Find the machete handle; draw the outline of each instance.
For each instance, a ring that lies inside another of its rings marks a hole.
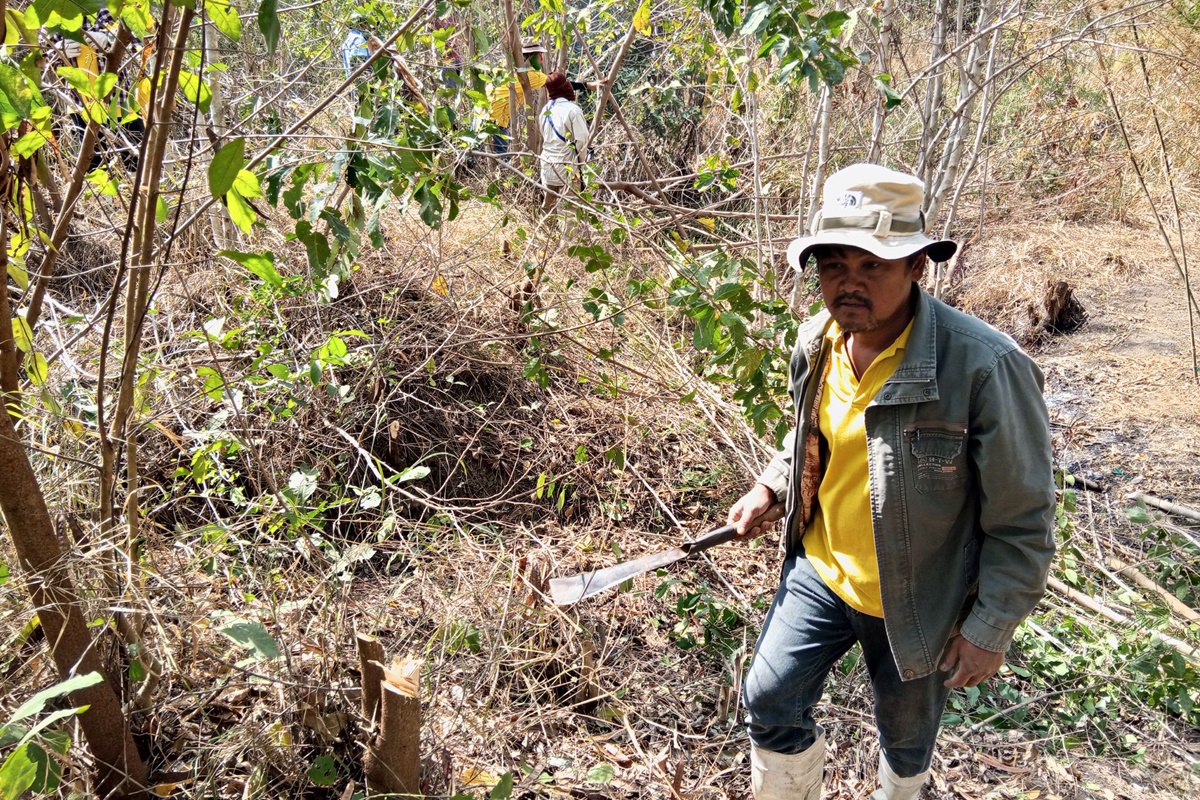
[[[684,542],[679,546],[689,555],[706,550],[712,547],[729,542],[737,538],[737,525],[726,525],[712,531],[696,539]],[[770,523],[782,518],[785,513],[785,505],[781,503],[776,503],[771,506],[751,524],[750,528],[766,523]]]

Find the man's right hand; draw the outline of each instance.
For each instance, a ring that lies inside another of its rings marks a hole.
[[[749,526],[776,502],[776,495],[770,488],[763,484],[757,484],[732,506],[728,515],[727,524],[736,525],[738,537],[755,537],[769,532],[774,521],[765,522],[752,528]]]

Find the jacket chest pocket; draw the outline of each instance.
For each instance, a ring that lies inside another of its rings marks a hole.
[[[962,488],[967,482],[967,464],[966,451],[967,429],[966,424],[946,422],[922,421],[905,426],[904,435],[915,469],[915,484],[918,492],[925,493]]]

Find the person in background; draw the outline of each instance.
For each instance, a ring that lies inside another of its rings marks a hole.
[[[66,38],[60,33],[49,33],[43,29],[39,34],[45,58],[43,85],[55,87],[69,113],[72,125],[82,139],[91,117],[96,117],[101,123],[100,133],[89,159],[88,172],[94,171],[115,153],[131,176],[137,169],[140,144],[145,131],[144,120],[150,93],[139,88],[147,74],[151,52],[136,38],[131,38],[125,50],[124,62],[118,71],[117,104],[113,104],[110,97],[102,101],[82,96],[59,80],[48,77],[60,67],[71,67],[81,70],[95,80],[106,68],[106,61],[116,45],[118,24],[106,8],[101,8],[94,17],[85,17],[79,32],[81,41]],[[108,113],[115,108],[120,116],[114,120]]]
[[[354,12],[348,19],[349,28],[341,46],[341,53],[345,75],[348,79],[357,67],[371,55],[371,51],[367,44],[371,34],[369,26],[371,21],[368,16],[360,12]]]
[[[542,208],[548,212],[556,205],[564,192],[578,182],[582,185],[582,166],[587,163],[589,135],[589,128],[582,110],[576,102],[574,89],[564,73],[557,71],[548,75],[544,85],[550,99],[539,112],[539,124],[542,138],[541,179],[544,191]]]
[[[487,93],[491,121],[500,129],[493,137],[493,151],[498,154],[504,154],[509,151],[510,131],[510,92],[514,92],[515,105],[524,103],[524,93],[519,81],[514,80],[495,87],[489,87]],[[546,52],[545,47],[530,38],[522,39],[522,53],[530,67],[525,73],[532,91],[536,91],[544,87],[548,76],[542,71],[541,61]],[[588,83],[568,81],[568,85],[575,91],[588,91],[604,84],[601,80]]]
[[[1055,500],[1050,433],[1041,371],[1010,337],[928,295],[919,285],[928,260],[945,261],[956,252],[956,242],[929,240],[923,215],[924,185],[918,178],[873,164],[858,164],[829,176],[811,234],[793,241],[787,259],[799,273],[814,259],[825,308],[800,327],[791,363],[790,393],[797,413],[795,426],[753,488],[730,508],[729,520],[745,536],[756,532],[756,520],[775,502],[786,502],[783,574],[743,684],[756,800],[817,800],[821,794],[825,737],[813,714],[831,670],[857,641],[871,680],[881,752],[874,800],[915,800],[927,779],[942,713],[951,688],[976,686],[997,674],[1016,629],[1043,596],[1054,551]]]

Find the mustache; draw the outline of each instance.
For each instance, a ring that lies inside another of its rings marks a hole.
[[[850,301],[864,305],[869,311],[872,307],[872,304],[868,297],[855,293],[843,293],[836,296],[833,303],[835,306],[840,305],[847,301]]]

